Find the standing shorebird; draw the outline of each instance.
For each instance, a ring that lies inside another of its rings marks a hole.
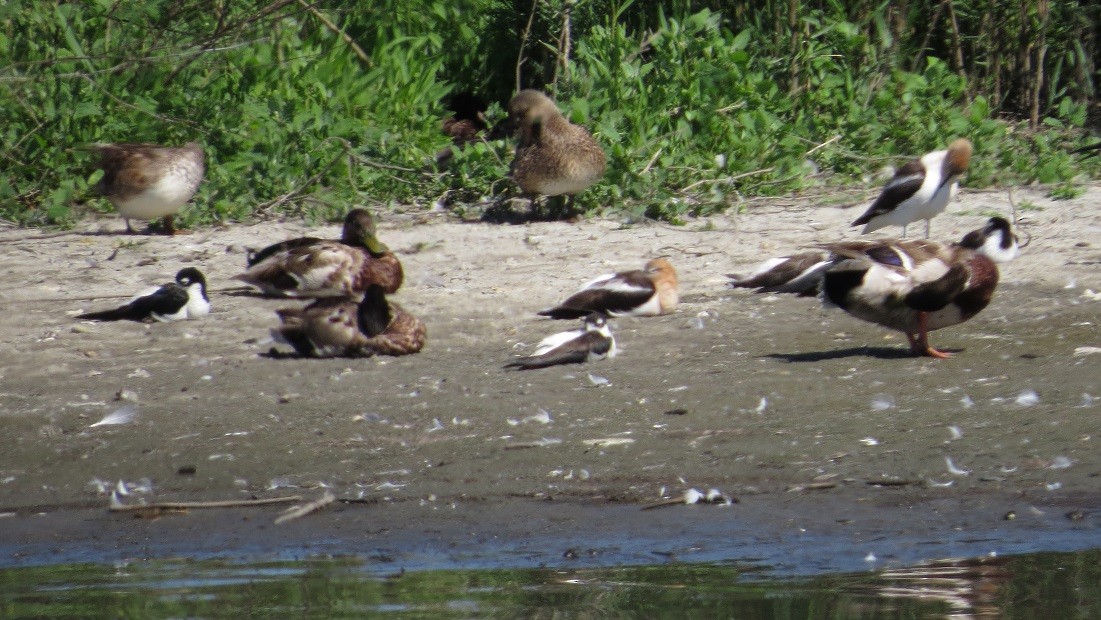
[[[604,174],[606,163],[605,152],[588,131],[582,127],[571,123],[562,115],[552,100],[540,91],[529,89],[518,92],[509,103],[509,120],[519,131],[519,143],[510,170],[511,177],[525,194],[540,194],[548,196],[568,196],[567,208],[572,207],[575,196],[598,181]]]
[[[130,218],[145,219],[163,218],[164,233],[172,235],[176,232],[173,219],[176,212],[192,198],[203,178],[205,170],[205,159],[201,146],[191,141],[182,147],[169,147],[152,144],[94,144],[101,157],[97,167],[105,173],[94,189],[109,200],[126,220],[127,232],[133,233]]]
[[[899,169],[883,189],[880,195],[864,214],[853,222],[852,226],[865,225],[864,234],[892,225],[902,226],[902,237],[906,238],[906,226],[918,220],[925,220],[925,238],[929,237],[931,219],[946,209],[948,202],[958,190],[958,180],[967,170],[973,150],[971,142],[966,139],[957,139],[945,150],[932,152],[909,162]]]
[[[969,232],[959,243],[945,244],[925,240],[854,241],[822,245],[822,251],[797,255],[771,264],[771,270],[759,269],[750,277],[733,281],[735,287],[756,287],[758,292],[785,292],[806,295],[819,290],[825,305],[838,307],[854,317],[905,333],[913,354],[945,359],[951,355],[928,345],[928,332],[962,323],[975,316],[990,303],[1000,278],[996,264],[1012,260],[1020,250],[1008,220],[994,216],[984,228]]]
[[[577,292],[557,306],[539,312],[538,314],[556,319],[580,318],[595,311],[606,316],[653,316],[672,312],[678,304],[677,278],[675,270],[666,258],[660,257],[647,262],[643,269],[603,275],[588,282]]]

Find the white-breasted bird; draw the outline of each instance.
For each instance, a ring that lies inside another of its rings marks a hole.
[[[209,314],[210,305],[206,290],[206,279],[197,268],[189,267],[180,270],[176,275],[175,281],[161,286],[148,289],[134,297],[126,304],[114,309],[80,314],[74,318],[80,319],[106,321],[126,320],[139,321],[172,321],[198,318]]]
[[[608,316],[651,316],[670,313],[676,308],[679,300],[677,288],[678,284],[676,271],[666,258],[660,257],[647,262],[643,269],[603,275],[588,282],[577,292],[557,306],[537,313],[555,319],[570,319],[579,318],[595,312]]]
[[[96,192],[108,199],[125,219],[127,232],[134,233],[129,220],[163,218],[165,234],[175,234],[174,215],[194,195],[204,176],[205,162],[203,150],[197,142],[189,142],[181,148],[141,143],[96,144],[91,147],[101,155],[97,167],[105,173],[95,187]]]
[[[868,210],[853,222],[852,226],[864,225],[863,235],[887,226],[894,225],[903,227],[902,237],[906,238],[906,227],[910,223],[925,219],[926,227],[925,238],[929,237],[931,219],[946,209],[949,200],[958,190],[958,180],[967,170],[973,150],[970,140],[961,138],[952,142],[946,150],[931,152],[902,166],[894,175]]]
[[[504,368],[517,368],[522,370],[543,368],[563,364],[590,362],[615,357],[617,350],[616,343],[604,316],[593,312],[584,318],[582,328],[554,334],[543,339],[538,345],[532,355],[523,357],[508,363]]]

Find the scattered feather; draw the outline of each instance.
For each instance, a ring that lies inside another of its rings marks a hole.
[[[1062,488],[1062,482],[1053,482],[1051,483],[1047,483],[1045,486],[1047,490],[1052,491],[1058,490]]]
[[[955,465],[950,456],[946,456],[945,461],[948,472],[953,475],[960,476],[966,476],[970,474],[971,470],[961,468]]]
[[[759,402],[756,408],[756,413],[760,415],[765,413],[769,405],[769,401],[767,397],[762,397]]]
[[[1028,389],[1019,393],[1015,401],[1017,405],[1026,407],[1035,405],[1039,403],[1039,395],[1034,390]]]
[[[119,425],[129,423],[133,421],[138,411],[136,406],[132,405],[126,405],[108,414],[99,421],[90,425],[89,427],[94,427],[110,425]]]
[[[962,430],[957,426],[953,425],[948,427],[949,433],[950,431],[951,436],[950,440],[957,440],[962,438],[963,436]]]
[[[945,482],[940,482],[930,478],[931,479],[927,479],[927,483],[930,487],[937,488],[941,488],[950,487],[954,485],[955,480],[949,480]]]
[[[1097,399],[1088,393],[1083,393],[1081,401],[1079,407],[1092,407]]]
[[[627,445],[635,442],[635,440],[630,438],[600,438],[598,439],[592,439],[582,440],[582,444],[600,447],[610,447],[614,446]]]
[[[595,386],[597,387],[610,385],[610,380],[602,376],[591,374],[593,373],[587,373],[588,380]]]
[[[868,563],[873,563],[877,561],[877,558],[874,553],[870,552],[865,556],[864,561]]]
[[[862,439],[861,438],[860,442],[867,446],[875,446],[879,444],[878,440],[872,437],[866,437]]]
[[[1065,456],[1056,456],[1048,468],[1056,470],[1062,469],[1066,469],[1072,466],[1074,462],[1073,460]]]
[[[119,509],[125,505],[120,499],[118,495],[115,491],[112,491],[110,495],[109,502],[109,509]]]
[[[972,398],[968,395],[965,395],[959,400],[964,409],[974,407],[974,402]]]
[[[270,480],[267,490],[274,490],[282,488],[297,488],[290,477],[278,477]]]
[[[1096,293],[1091,289],[1087,289],[1083,292],[1082,296],[1090,300],[1095,301],[1101,301],[1101,293]]]
[[[1017,472],[1018,468],[1017,466],[1011,467],[1001,466],[999,470],[1003,473],[1012,473]]]
[[[1079,357],[1096,354],[1101,354],[1101,347],[1093,346],[1081,346],[1076,348],[1075,349],[1073,354],[1075,357]]]
[[[438,418],[433,418],[433,426],[429,428],[426,432],[430,432],[429,433],[444,429],[445,427]]]
[[[548,424],[552,422],[552,419],[549,412],[544,409],[539,408],[536,414],[530,416],[525,420],[528,421],[537,422],[543,424]]]
[[[879,394],[874,397],[871,403],[871,407],[873,411],[883,411],[894,407],[894,400],[891,395],[883,394]]]

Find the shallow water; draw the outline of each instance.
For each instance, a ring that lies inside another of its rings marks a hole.
[[[370,557],[314,558],[296,561],[241,563],[212,560],[162,560],[107,564],[66,564],[0,570],[0,615],[7,618],[111,615],[137,617],[259,615],[270,617],[351,615],[547,617],[605,614],[753,617],[921,617],[963,614],[1020,617],[1101,617],[1101,549],[1071,553],[1042,553],[992,558],[927,562],[914,567],[803,578],[779,578],[766,566],[722,563],[706,564],[673,563],[662,565],[577,569],[504,569],[399,571]]]

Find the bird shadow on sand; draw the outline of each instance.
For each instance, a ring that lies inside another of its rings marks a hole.
[[[261,299],[276,299],[290,302],[299,301],[295,298],[289,297],[282,297],[274,295],[270,295],[250,287],[235,287],[229,288],[209,291],[209,292],[232,297],[243,297]],[[302,298],[307,301],[312,301],[312,298]]]
[[[900,347],[869,347],[865,346],[831,350],[794,353],[774,353],[761,356],[763,357],[781,360],[791,363],[798,362],[814,362],[855,357],[870,357],[880,359],[915,359],[914,354],[906,348]],[[957,353],[963,349],[946,349],[947,353]]]

